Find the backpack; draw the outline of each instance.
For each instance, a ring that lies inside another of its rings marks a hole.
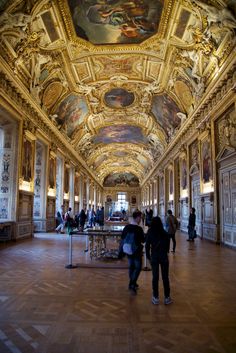
[[[68,212],[67,212],[65,216],[65,226],[68,227],[76,227],[76,223],[72,217],[71,218]]]
[[[134,236],[135,237],[134,233],[132,233],[128,232],[124,240],[123,247],[123,252],[128,255],[133,255],[136,251],[138,247],[137,246],[135,242]]]

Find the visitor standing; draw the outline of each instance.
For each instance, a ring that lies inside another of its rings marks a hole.
[[[196,220],[195,209],[193,206],[190,211],[190,213],[188,223],[188,237],[187,241],[194,241],[195,235],[195,230]]]
[[[133,235],[134,244],[135,246],[135,250],[133,254],[129,255],[128,254],[129,273],[129,285],[128,287],[130,291],[134,294],[136,294],[138,286],[137,282],[142,266],[142,260],[143,244],[145,240],[144,237],[144,233],[142,227],[140,226],[139,225],[141,221],[141,215],[142,215],[141,211],[136,210],[138,211],[133,212],[133,219],[131,223],[125,226],[122,232],[122,236],[121,237],[124,243],[127,236]]]
[[[167,215],[165,228],[168,234],[170,239],[172,239],[173,244],[173,248],[172,252],[175,253],[176,245],[176,241],[175,234],[178,227],[178,222],[176,218],[172,213],[172,210],[169,209],[167,212]],[[169,244],[170,246],[170,241]]]
[[[159,217],[154,217],[148,230],[146,240],[146,256],[150,261],[152,268],[152,292],[153,290],[152,303],[155,304],[159,304],[159,267],[161,268],[162,278],[164,290],[164,304],[169,304],[173,302],[170,296],[169,271],[169,261],[168,256],[169,238],[168,233],[164,230],[162,222]]]
[[[85,222],[87,217],[83,208],[80,212],[79,217],[79,221],[80,231],[82,231],[83,233]]]

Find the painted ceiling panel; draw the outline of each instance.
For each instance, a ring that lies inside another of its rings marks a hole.
[[[57,111],[57,115],[58,115],[56,119],[59,125],[63,126],[65,130],[69,137],[72,136],[72,135],[75,130],[84,120],[84,119],[88,112],[88,109],[87,104],[85,99],[76,95],[72,94],[68,96],[60,103],[60,104]]]
[[[108,187],[125,185],[130,186],[139,186],[139,182],[138,178],[134,175],[130,173],[115,173],[110,175],[109,175],[105,178],[104,182],[104,186]]]
[[[164,130],[168,133],[168,131],[176,128],[180,125],[181,121],[181,120],[177,115],[177,113],[181,111],[180,110],[176,103],[167,95],[163,95],[157,95],[153,97],[152,108],[152,112],[160,125],[161,125]]]
[[[93,142],[96,144],[100,144],[101,143],[105,144],[116,143],[132,143],[136,144],[141,143],[145,143],[146,139],[143,134],[142,129],[136,126],[122,125],[115,125],[111,126],[108,126],[100,129],[97,135],[93,138]]]
[[[133,92],[129,92],[126,90],[122,88],[113,88],[113,89],[105,93],[104,98],[105,104],[110,107],[113,108],[122,108],[126,107],[130,105],[134,102],[135,97]]]
[[[133,1],[119,0],[102,1],[94,0],[79,0],[81,1],[68,0],[68,2],[73,20],[74,27],[77,35],[81,38],[89,41],[94,44],[124,44],[140,43],[151,36],[157,33],[163,7],[163,0],[137,0]]]

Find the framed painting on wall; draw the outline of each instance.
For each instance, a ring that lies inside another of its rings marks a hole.
[[[208,137],[202,141],[201,145],[201,149],[202,173],[202,180],[204,184],[207,183],[209,183],[212,179],[212,168],[211,153],[211,149],[210,138]]]
[[[136,204],[136,196],[132,196],[131,199],[131,204],[134,205]]]
[[[48,178],[49,188],[54,189],[56,185],[56,162],[55,158],[50,157],[49,162],[49,169]]]
[[[79,183],[80,179],[78,178],[80,178],[77,174],[75,177],[74,192],[75,196],[79,196]]]
[[[64,180],[64,191],[67,195],[69,192],[69,170],[65,165]]]
[[[33,166],[34,158],[31,157],[34,156],[34,151],[33,142],[26,138],[24,138],[23,146],[22,161],[22,177],[24,181],[31,182],[33,178]]]
[[[187,166],[186,159],[183,159],[181,165],[181,186],[182,190],[186,190],[187,188]]]

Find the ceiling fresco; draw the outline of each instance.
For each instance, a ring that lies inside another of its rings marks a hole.
[[[104,186],[107,187],[118,186],[116,185],[121,186],[125,185],[135,187],[139,185],[139,181],[137,177],[134,175],[130,173],[115,173],[111,175],[109,175],[107,176],[104,181]]]
[[[147,141],[146,140],[142,132],[141,128],[136,126],[122,125],[115,125],[111,126],[108,126],[100,129],[98,133],[93,139],[93,143],[95,144],[104,143],[102,144],[119,143],[132,143],[136,144],[140,143],[144,143]]]
[[[180,108],[177,105],[169,96],[165,94],[166,95],[158,95],[153,97],[152,109],[152,113],[153,113],[158,122],[165,131],[167,134],[178,127],[181,121],[177,114],[178,113],[180,112]]]
[[[73,94],[67,96],[60,104],[56,113],[57,117],[56,116],[56,121],[60,127],[62,125],[66,132],[69,137],[72,136],[72,135],[74,131],[83,121],[88,112],[88,108],[85,99]]]
[[[72,0],[68,0],[68,2],[73,20],[74,27],[77,35],[81,38],[95,44],[124,44],[140,43],[154,34],[157,33],[163,7],[163,0],[137,0],[133,1],[119,0],[106,1],[90,0],[82,0],[78,1]]]
[[[199,106],[207,93],[209,85],[213,85],[229,54],[236,47],[236,6],[233,0],[107,0],[40,0],[22,1],[0,1],[0,31],[1,55],[32,97],[34,101],[47,117],[49,124],[53,125],[63,139],[69,140],[71,146],[101,184],[112,185],[141,185],[149,171],[157,167],[163,153]]]
[[[113,88],[113,89],[105,93],[104,98],[105,104],[110,107],[113,108],[122,108],[126,107],[130,105],[134,102],[135,97],[133,92],[129,92],[126,90],[122,88]]]

